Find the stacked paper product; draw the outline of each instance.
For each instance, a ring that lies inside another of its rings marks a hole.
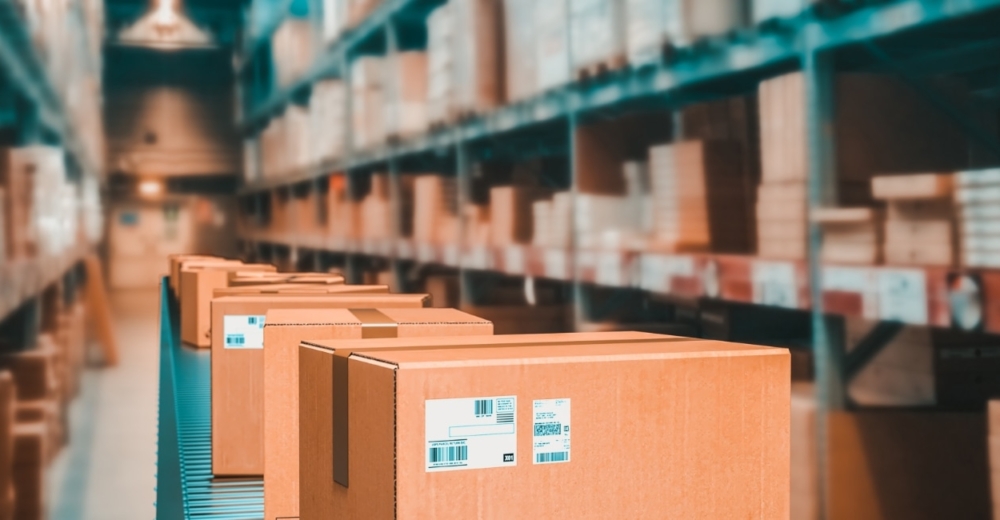
[[[886,263],[901,265],[953,265],[956,261],[957,241],[956,216],[953,198],[953,174],[925,174],[881,176],[872,178],[872,194],[877,199],[885,201],[887,206],[885,228],[884,258]]]
[[[956,178],[955,199],[960,224],[962,261],[963,265],[971,267],[986,267],[995,268],[1000,267],[1000,168],[958,172]]]

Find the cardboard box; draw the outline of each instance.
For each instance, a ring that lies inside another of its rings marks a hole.
[[[0,371],[0,519],[7,520],[11,519],[13,503],[12,499],[13,491],[13,431],[15,423],[14,413],[16,394],[13,377],[8,371]]]
[[[54,361],[54,353],[50,350],[34,349],[32,350],[0,356],[0,369],[8,369],[13,377],[17,390],[18,400],[26,400],[47,399],[53,396],[55,390]]]
[[[213,289],[213,294],[215,298],[231,296],[258,295],[274,295],[272,296],[339,294],[343,293],[354,294],[377,294],[390,292],[387,285],[338,285],[282,283],[283,284],[257,285]]]
[[[636,333],[592,333],[571,335],[486,337],[462,343],[460,339],[343,341],[329,349],[303,346],[300,353],[302,501],[302,518],[560,518],[644,518],[653,510],[658,518],[787,518],[789,513],[789,404],[790,368],[788,350]],[[330,482],[330,455],[310,441],[337,437],[337,428],[346,424],[346,447],[336,443],[332,455],[334,482]],[[331,503],[325,510],[306,489],[306,481],[327,482]],[[333,431],[306,438],[307,416],[326,416]],[[308,401],[305,391],[334,387],[334,402]],[[346,410],[335,403],[346,394]],[[608,449],[610,439],[623,449]]]
[[[533,225],[532,220],[532,205],[537,200],[544,199],[552,194],[549,191],[541,188],[530,186],[498,186],[490,189],[490,219],[491,241],[493,245],[502,246],[517,244],[528,244],[532,242]]]
[[[48,457],[48,436],[46,424],[42,422],[16,424],[13,433],[13,482],[15,499],[14,518],[21,520],[41,520],[45,519],[45,468]]]
[[[242,271],[257,270],[268,272],[276,271],[275,266],[262,264],[213,264],[207,265],[181,266],[180,315],[181,341],[202,348],[210,346],[209,327],[209,302],[212,298],[214,289],[227,287],[228,279],[228,271],[238,269]]]
[[[175,254],[168,256],[169,272],[168,279],[170,291],[176,296],[180,289],[180,271],[182,263],[189,261],[200,260],[204,261],[208,260],[225,261],[218,257],[201,255]]]
[[[264,321],[267,311],[274,309],[358,308],[421,308],[429,303],[426,295],[356,294],[288,297],[276,298],[272,296],[238,296],[213,299],[211,303],[212,327],[212,362],[211,366],[212,400],[212,469],[215,476],[263,475],[263,378],[264,348],[263,337]]]
[[[493,323],[453,309],[397,309],[317,309],[297,310],[279,309],[267,311],[264,332],[264,488],[265,518],[280,518],[299,517],[299,344],[306,340],[333,340],[328,343],[335,345],[337,340],[388,337],[464,336],[475,335],[493,335]]]
[[[216,259],[208,258],[210,259],[202,259],[184,260],[180,262],[177,268],[177,276],[175,296],[179,304],[181,302],[183,289],[182,280],[182,272],[186,269],[201,269],[212,266],[235,266],[244,265],[240,260]]]

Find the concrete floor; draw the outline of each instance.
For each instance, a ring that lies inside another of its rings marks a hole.
[[[159,289],[114,292],[111,296],[120,351],[120,365],[110,369],[90,368],[85,375],[81,396],[73,403],[70,413],[71,437],[69,447],[60,454],[49,473],[49,517],[55,520],[138,520],[155,518],[156,442],[159,353]]]

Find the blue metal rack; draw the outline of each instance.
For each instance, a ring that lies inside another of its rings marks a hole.
[[[157,471],[157,520],[254,520],[263,518],[263,481],[258,478],[214,478],[211,469],[210,353],[183,347],[179,340],[176,304],[171,297],[164,279],[161,291],[161,352]]]

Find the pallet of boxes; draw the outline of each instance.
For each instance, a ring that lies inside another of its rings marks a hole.
[[[788,517],[789,359],[786,350],[633,332],[495,335],[493,322],[457,309],[431,307],[426,294],[390,294],[385,286],[343,285],[342,280],[295,284],[291,279],[324,278],[320,275],[252,270],[237,262],[199,259],[199,268],[180,261],[180,315],[199,316],[207,306],[211,369],[212,471],[216,479],[264,476],[265,518],[470,518],[488,514],[503,518],[599,517],[638,518],[652,510],[669,517]],[[705,500],[704,489],[726,490],[726,501]],[[651,410],[644,402],[656,394],[660,405]],[[644,475],[641,484],[620,475]],[[608,449],[608,438],[623,449]],[[755,417],[751,428],[741,417]]]

